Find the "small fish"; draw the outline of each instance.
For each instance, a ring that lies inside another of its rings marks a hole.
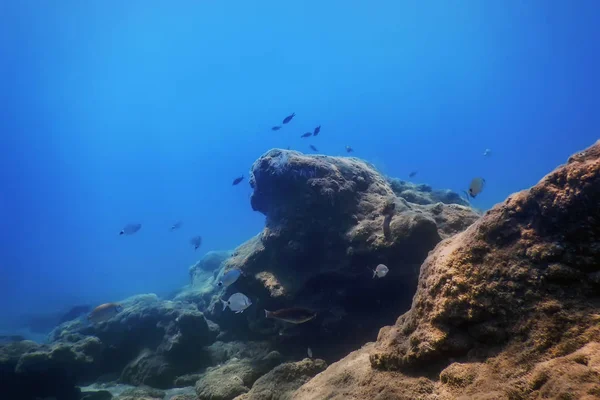
[[[313,136],[317,136],[320,132],[321,128],[320,124],[319,126],[315,127],[313,132]]]
[[[295,324],[300,324],[311,320],[316,317],[316,312],[303,308],[288,308],[286,309],[282,309],[275,311],[269,311],[265,309],[265,314],[266,318],[270,318],[277,319]]]
[[[303,138],[306,138],[312,136],[312,133],[311,132],[307,132],[303,134],[299,137]]]
[[[313,353],[311,348],[309,347],[308,346],[307,353],[308,357],[312,359],[313,357]]]
[[[373,278],[377,277],[378,278],[382,278],[386,276],[389,271],[388,267],[382,264],[379,264],[373,271]]]
[[[485,150],[483,154],[483,156],[487,157],[490,156],[492,151],[491,152],[491,148],[490,150],[489,148]]]
[[[230,296],[229,300],[225,301],[221,299],[221,301],[223,304],[223,312],[228,307],[236,313],[241,313],[252,304],[252,303],[248,297],[241,293],[235,293]]]
[[[316,152],[318,152],[318,149],[313,145],[308,146],[310,147],[310,149]]]
[[[106,321],[117,315],[117,314],[123,310],[123,308],[120,304],[116,303],[106,303],[101,305],[100,305],[93,310],[91,312],[88,316],[88,320],[93,323],[98,323]]]
[[[414,170],[416,171],[412,171],[409,173],[409,177],[411,178],[417,175],[418,171]]]
[[[480,193],[481,193],[484,187],[485,183],[485,179],[484,179],[480,177],[476,177],[478,178],[473,178],[473,179],[470,184],[468,191],[468,195],[473,198],[474,198]]]
[[[350,153],[354,151],[352,148],[352,147],[349,146],[345,146],[345,148],[348,154],[349,153]]]
[[[271,129],[271,130],[276,131],[280,130],[281,128],[281,126],[273,126]]]
[[[244,178],[243,174],[242,176],[238,177],[233,180],[232,185],[234,185],[234,186],[239,184]]]
[[[131,235],[137,232],[141,229],[141,224],[137,223],[135,224],[128,224],[121,230],[119,234],[122,235]]]
[[[202,242],[202,237],[200,236],[196,236],[190,239],[190,244],[194,246],[194,249],[195,251],[201,246]]]
[[[178,229],[181,228],[182,224],[182,221],[178,221],[176,222],[171,226],[170,230],[173,231]]]
[[[294,118],[295,114],[296,113],[292,113],[292,114],[288,116],[283,119],[282,124],[286,124],[288,123]]]
[[[237,281],[241,274],[241,271],[238,269],[232,269],[227,272],[226,272],[218,283],[219,288],[220,287],[222,286],[227,287],[231,285]]]

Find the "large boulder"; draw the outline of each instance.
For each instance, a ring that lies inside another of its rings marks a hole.
[[[295,395],[299,399],[417,398],[438,400],[464,398],[509,399],[568,398],[585,399],[600,398],[600,301],[600,207],[600,141],[588,149],[571,157],[568,162],[545,177],[534,187],[511,196],[504,202],[496,206],[467,230],[440,243],[423,264],[418,287],[411,309],[399,318],[393,326],[382,328],[376,343],[368,345],[337,363],[299,389]]]
[[[307,358],[301,361],[286,363],[280,365],[258,379],[253,385],[250,391],[236,398],[235,400],[289,400],[297,389],[313,377],[324,370],[328,366],[324,360],[316,359],[315,360]]]
[[[161,388],[172,387],[177,376],[188,373],[209,365],[210,359],[203,348],[214,342],[218,333],[218,326],[207,320],[194,304],[182,302],[161,300],[154,295],[140,295],[128,299],[122,302],[123,310],[111,319],[97,324],[91,324],[80,321],[71,321],[60,326],[50,335],[53,343],[76,342],[86,338],[95,338],[104,345],[100,359],[94,364],[96,376],[103,374],[119,374],[123,382],[135,384],[145,384]]]
[[[392,322],[400,310],[408,309],[416,288],[419,266],[439,241],[464,229],[480,216],[464,205],[439,203],[419,205],[396,196],[386,179],[370,165],[356,158],[305,155],[298,152],[274,149],[265,154],[253,164],[250,183],[254,190],[251,199],[252,208],[266,215],[266,225],[262,233],[240,246],[226,262],[226,270],[237,267],[245,274],[223,296],[239,291],[248,295],[256,306],[240,315],[222,311],[218,300],[214,299],[210,315],[226,330],[245,336],[256,334],[276,336],[278,341],[302,355],[310,346],[325,359],[338,358],[375,336],[380,326]],[[294,306],[317,310],[317,319],[293,328],[265,319],[263,309],[275,309]],[[384,279],[373,279],[373,269],[380,263],[387,265],[391,271]]]
[[[40,345],[30,341],[15,342],[4,346],[0,346],[0,392],[7,398],[11,398],[27,400],[39,398],[54,397],[67,400],[79,400],[79,391],[76,386],[78,382],[88,379],[93,375],[93,366],[96,358],[100,357],[103,345],[97,338],[88,337],[74,343],[54,343],[50,345]]]
[[[256,380],[281,363],[281,355],[274,351],[262,357],[248,358],[232,358],[223,364],[213,367],[209,367],[200,377],[196,384],[196,392],[199,400],[231,400],[241,394],[248,392]]]

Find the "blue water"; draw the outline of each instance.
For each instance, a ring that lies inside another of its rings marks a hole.
[[[253,161],[270,148],[283,146],[307,152],[311,142],[325,155],[345,155],[344,145],[352,145],[356,156],[371,161],[387,174],[406,179],[409,171],[418,170],[415,181],[462,191],[474,176],[484,176],[488,185],[473,205],[484,209],[533,184],[572,154],[599,139],[599,4],[594,0],[571,2],[525,1],[416,2],[280,1],[118,1],[10,0],[0,3],[0,172],[1,186],[0,329],[9,325],[15,315],[51,312],[76,304],[114,301],[138,293],[154,292],[165,295],[188,282],[187,268],[209,250],[232,249],[261,230],[265,217],[250,210],[248,181],[232,187],[232,179],[248,172]],[[144,226],[135,236],[118,236],[123,225],[137,222]],[[278,133],[269,129],[293,111],[298,116]],[[298,136],[320,124],[322,134],[308,141]],[[188,241],[194,235],[203,235],[203,246],[195,253]],[[169,226],[178,219],[185,221],[181,230],[170,233]],[[486,147],[494,151],[490,158],[481,156]]]

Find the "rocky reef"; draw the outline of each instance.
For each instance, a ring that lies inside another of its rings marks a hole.
[[[305,354],[306,347],[312,347],[319,356],[328,360],[334,360],[361,346],[370,337],[374,338],[381,325],[394,321],[400,310],[408,309],[415,291],[420,265],[429,253],[442,239],[465,229],[480,216],[462,204],[428,203],[416,204],[397,196],[387,180],[369,164],[360,159],[305,155],[299,152],[274,149],[261,156],[252,166],[250,183],[254,191],[251,198],[252,208],[266,215],[266,225],[264,231],[235,250],[232,257],[226,261],[226,269],[237,268],[245,274],[236,289],[250,296],[260,309],[244,318],[228,319],[216,310],[213,317],[226,329],[247,334],[280,334],[277,338],[280,345],[296,349],[298,355]],[[318,311],[315,320],[297,327],[281,325],[265,319],[262,310],[301,306]],[[379,264],[385,264],[391,269],[385,279],[373,279],[373,269]],[[428,189],[423,196],[430,196],[432,192]]]
[[[492,209],[465,231],[441,242],[422,265],[418,288],[410,310],[398,318],[395,324],[381,329],[377,340],[334,364],[294,393],[297,399],[504,399],[600,399],[600,249],[599,244],[600,231],[600,142],[575,155],[532,188],[513,195]]]
[[[231,252],[211,252],[189,269],[190,283],[168,300],[150,294],[135,296],[120,303],[123,310],[108,320],[93,324],[80,317],[63,323],[53,330],[46,345],[17,339],[0,347],[0,392],[8,398],[22,399],[53,398],[58,400],[133,399],[225,400],[284,399],[572,399],[600,398],[600,216],[600,143],[574,156],[530,189],[513,195],[481,216],[457,194],[384,177],[369,164],[359,159],[311,155],[276,149],[263,154],[252,166],[250,184],[254,190],[250,205],[266,216],[265,230]],[[264,310],[303,306],[317,312],[317,317],[298,326],[266,318]],[[220,300],[240,291],[252,299],[252,306],[238,315],[222,307]],[[216,284],[227,271],[238,268],[243,274],[234,284],[223,289]],[[390,269],[385,278],[374,277],[373,269],[383,263]]]

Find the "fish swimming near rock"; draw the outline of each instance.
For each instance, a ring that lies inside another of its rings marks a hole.
[[[477,195],[481,193],[485,185],[485,179],[480,177],[476,177],[478,178],[473,178],[469,186],[468,193],[469,197],[476,198]]]
[[[303,138],[306,138],[312,136],[312,133],[311,132],[307,132],[303,134],[299,137]]]
[[[242,272],[238,269],[232,269],[227,272],[226,272],[218,283],[219,288],[220,287],[222,286],[227,287],[236,282],[240,276]]]
[[[382,264],[379,264],[373,271],[373,278],[377,277],[378,278],[382,278],[386,276],[389,271],[388,267]]]
[[[196,236],[190,239],[190,244],[193,246],[195,251],[201,246],[202,242],[202,237],[200,236]]]
[[[232,183],[233,186],[238,185],[244,178],[243,174],[242,176],[235,178]]]
[[[416,171],[412,171],[409,173],[409,177],[412,178],[417,175],[418,171],[414,170]]]
[[[349,153],[353,152],[354,150],[353,151],[352,147],[348,146],[345,146],[346,152]]]
[[[291,113],[293,114],[289,115],[283,119],[282,124],[286,124],[290,122],[295,116],[295,113]]]
[[[313,353],[311,348],[309,347],[308,346],[307,353],[308,357],[312,359],[313,357]]]
[[[136,224],[128,224],[121,230],[119,234],[122,235],[130,235],[134,234],[140,230],[142,225],[138,223],[134,223]]]
[[[228,307],[236,313],[242,313],[246,309],[252,304],[251,300],[248,297],[241,293],[236,293],[231,295],[227,301],[221,300],[223,304],[223,312]]]
[[[299,324],[304,323],[311,320],[316,317],[316,312],[305,308],[288,308],[275,311],[269,311],[265,309],[265,314],[266,318],[271,318],[276,319],[295,324]]]
[[[319,126],[315,127],[313,132],[313,136],[317,136],[320,132],[321,128],[320,124]]]
[[[171,226],[170,230],[173,231],[178,229],[181,228],[182,224],[182,221],[177,221]]]
[[[104,322],[110,319],[115,316],[123,310],[123,308],[120,304],[116,303],[106,303],[96,307],[88,316],[88,320],[93,323],[99,323]]]
[[[273,126],[271,129],[271,130],[276,131],[280,130],[281,128],[281,126]]]
[[[313,145],[308,146],[310,147],[310,149],[316,152],[318,152],[318,149]]]

